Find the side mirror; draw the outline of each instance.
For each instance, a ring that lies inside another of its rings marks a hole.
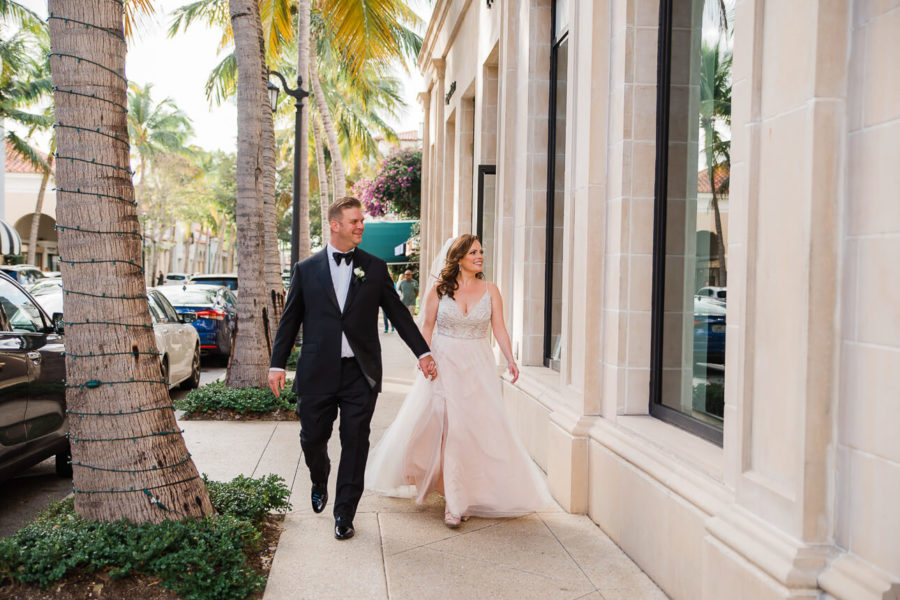
[[[194,323],[197,319],[197,312],[183,312],[185,313],[180,313],[179,317],[182,322],[187,324]]]
[[[52,321],[55,332],[59,334],[64,334],[63,313],[57,312],[52,314]]]

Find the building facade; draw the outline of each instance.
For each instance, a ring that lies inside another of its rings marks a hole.
[[[3,194],[0,206],[0,218],[15,228],[23,242],[23,255],[27,255],[33,217],[44,175],[32,166],[13,150],[12,146],[7,142],[5,146],[5,164],[3,180]],[[59,270],[57,243],[55,183],[52,174],[46,185],[38,229],[35,263],[38,267],[47,270]]]
[[[674,599],[801,598],[879,599],[900,598],[900,435],[900,103],[900,6],[897,2],[860,0],[436,0],[418,63],[424,77],[422,260],[427,267],[446,238],[470,231],[481,235],[490,279],[499,284],[521,378],[503,386],[509,412],[532,457],[546,472],[552,493],[567,511],[587,514]]]

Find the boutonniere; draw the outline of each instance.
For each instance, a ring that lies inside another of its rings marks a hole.
[[[365,272],[361,267],[358,267],[354,268],[353,272],[357,279],[361,282],[365,282]]]

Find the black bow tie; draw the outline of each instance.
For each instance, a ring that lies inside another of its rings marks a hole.
[[[337,252],[333,252],[332,255],[337,265],[340,266],[342,260],[346,260],[347,265],[352,265],[353,252],[351,251],[346,253]]]

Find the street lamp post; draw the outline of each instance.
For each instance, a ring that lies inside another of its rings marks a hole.
[[[302,77],[298,74],[297,87],[293,89],[288,86],[285,79],[279,72],[270,70],[269,74],[274,75],[281,81],[282,87],[287,94],[295,99],[296,112],[295,117],[295,141],[293,167],[293,177],[292,184],[293,188],[292,211],[291,244],[290,264],[292,269],[299,259],[299,252],[300,196],[300,176],[301,168],[300,135],[303,105],[302,101],[310,94],[302,88]],[[267,85],[271,107],[273,112],[276,108],[279,90],[270,80]]]

